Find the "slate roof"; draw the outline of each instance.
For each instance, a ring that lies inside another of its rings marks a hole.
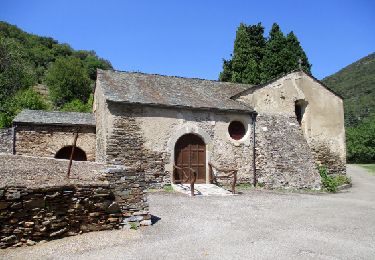
[[[250,87],[252,85],[230,83],[208,80],[151,74],[147,74],[135,72],[122,72],[110,70],[97,70],[97,87],[101,88],[106,99],[110,101],[134,104],[187,108],[211,110],[218,110],[248,113],[253,112],[252,108],[234,100],[230,99],[231,96]]]
[[[14,124],[35,124],[58,125],[72,125],[91,126],[95,126],[95,119],[93,114],[91,113],[66,112],[62,112],[54,111],[52,112],[39,110],[24,110],[19,113],[13,121]]]

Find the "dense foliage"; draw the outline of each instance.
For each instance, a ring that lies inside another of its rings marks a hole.
[[[349,162],[356,163],[371,163],[375,162],[375,116],[371,118],[368,118],[361,123],[355,127],[350,127],[346,129],[347,139],[347,158]]]
[[[268,38],[264,38],[264,28],[261,23],[249,26],[241,23],[237,30],[232,57],[232,59],[223,61],[223,70],[218,77],[222,81],[241,83],[256,84],[264,83],[277,77],[299,68],[299,61],[301,61],[302,68],[305,72],[310,73],[311,65],[295,34],[291,31],[286,37],[275,22],[273,25]]]
[[[40,94],[36,92],[31,88],[22,88],[11,97],[3,105],[4,112],[0,112],[0,126],[6,126],[11,125],[12,120],[14,116],[18,114],[22,109],[45,110],[50,109],[50,105],[43,98]]]
[[[52,38],[33,35],[25,32],[16,27],[5,22],[0,22],[0,127],[9,126],[16,113],[24,108],[45,109],[63,109],[68,112],[70,108],[75,111],[79,110],[83,110],[87,111],[89,97],[92,92],[93,83],[96,77],[96,68],[111,69],[112,67],[109,61],[99,58],[94,51],[87,51],[83,50],[75,51],[67,44],[60,44]],[[50,90],[53,107],[50,106],[50,100],[44,100],[46,97],[41,96],[30,88],[38,83],[47,85]],[[20,102],[15,109],[15,96],[17,92],[24,93],[23,99],[31,99],[28,101]],[[77,109],[78,101],[84,105],[85,109],[81,108]],[[40,105],[29,105],[34,102]]]
[[[322,82],[335,91],[344,97],[345,117],[345,122],[347,127],[357,125],[365,119],[374,115],[375,113],[375,52],[367,56],[344,68],[338,72],[330,76],[323,79]]]
[[[78,99],[73,99],[73,100],[69,102],[64,104],[61,109],[61,111],[68,112],[68,111],[73,112],[91,112],[93,103],[93,94],[90,94],[90,96],[87,102],[85,103]]]
[[[51,99],[57,106],[61,106],[70,101],[77,99],[81,101],[86,102],[92,90],[90,86],[90,80],[89,76],[84,67],[83,62],[79,59],[75,57],[67,56],[69,57],[61,57],[56,60],[50,67],[47,72],[45,78],[45,83],[49,86]]]
[[[366,163],[375,162],[375,52],[348,66],[336,73],[322,80],[327,86],[343,96],[344,100],[346,133],[347,135],[347,156],[348,162],[361,163]]]

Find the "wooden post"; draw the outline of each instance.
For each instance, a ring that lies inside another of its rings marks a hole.
[[[71,156],[70,154],[70,159],[68,167],[68,170],[67,177],[70,178],[71,169],[72,163],[74,152],[76,145],[76,144],[78,137],[78,131],[75,135],[72,147]]]
[[[235,194],[235,190],[237,179],[237,171],[236,169],[233,173],[233,177],[232,190],[232,194]]]
[[[195,196],[194,191],[194,186],[196,179],[196,172],[194,171],[190,171],[191,185],[190,184],[191,191],[191,195],[192,197]]]

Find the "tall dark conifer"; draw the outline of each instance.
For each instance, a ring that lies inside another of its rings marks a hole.
[[[224,60],[223,67],[223,71],[219,77],[221,81],[228,81],[242,83],[256,84],[260,83],[260,62],[263,56],[263,49],[265,45],[265,40],[263,36],[264,30],[263,26],[260,23],[256,25],[248,26],[242,23],[241,23],[237,30],[233,53],[232,60]]]
[[[293,31],[288,34],[286,38],[287,42],[285,50],[285,55],[288,57],[285,70],[286,73],[293,70],[299,69],[299,61],[301,61],[302,70],[306,72],[307,73],[311,74],[311,65],[309,62],[306,54],[302,48],[300,44],[300,43],[295,35]]]
[[[278,24],[274,23],[267,39],[264,38],[264,27],[260,24],[248,26],[241,23],[237,30],[232,59],[223,61],[223,70],[218,78],[222,81],[226,81],[239,83],[258,84],[270,80],[299,68],[299,60],[301,60],[302,69],[309,74],[312,67],[308,60],[306,54],[302,48],[296,36],[291,32],[285,37]]]
[[[261,74],[261,79],[263,83],[284,73],[285,73],[285,66],[288,61],[288,56],[285,50],[286,45],[287,41],[280,28],[278,24],[274,23],[270,32],[269,37],[267,41],[261,66],[262,71]]]

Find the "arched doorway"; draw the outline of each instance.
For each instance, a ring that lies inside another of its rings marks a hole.
[[[175,165],[187,170],[185,171],[189,173],[188,168],[193,168],[197,172],[197,176],[196,183],[206,183],[206,146],[203,140],[199,136],[192,134],[186,134],[179,138],[175,145]],[[174,170],[174,179],[176,183],[181,183],[182,178],[182,174],[181,170]]]
[[[56,159],[70,159],[71,154],[73,146],[65,146],[58,151],[55,156]],[[87,157],[85,152],[81,149],[79,147],[75,147],[74,149],[73,160],[78,161],[87,161]]]

